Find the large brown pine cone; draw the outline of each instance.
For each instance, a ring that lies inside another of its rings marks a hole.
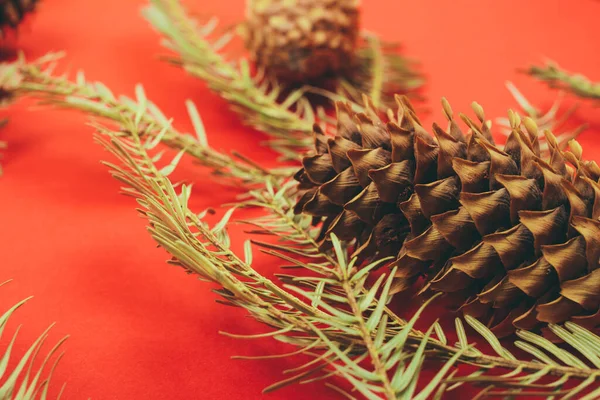
[[[24,18],[27,13],[33,10],[38,0],[0,0],[0,37],[2,37],[4,31],[9,28],[15,29]]]
[[[433,137],[424,130],[407,99],[398,97],[398,114],[389,113],[390,122],[384,124],[369,106],[366,113],[353,113],[348,105],[337,103],[337,137],[328,137],[315,126],[315,153],[303,158],[303,167],[295,176],[304,192],[294,211],[313,215],[317,221],[323,220],[323,236],[332,231],[344,241],[356,241],[358,255],[379,258],[392,255],[396,257],[396,292],[408,288],[420,277],[426,277],[425,290],[451,293],[450,298],[461,299],[461,309],[466,313],[485,319],[498,335],[509,334],[515,328],[533,329],[545,323],[558,323],[569,320],[591,327],[600,326],[600,169],[596,163],[582,160],[582,150],[577,142],[571,142],[570,151],[560,151],[553,134],[546,132],[551,155],[547,160],[540,157],[537,127],[531,118],[521,120],[514,112],[509,115],[513,129],[503,149],[495,145],[481,107],[475,103],[473,107],[478,123],[461,114],[472,133],[465,135],[454,120],[450,105],[443,100],[444,112],[449,122],[447,131],[433,124]]]
[[[337,74],[351,66],[359,32],[359,21],[358,0],[248,0],[247,19],[242,30],[246,45],[258,65],[279,78],[290,81],[306,81],[321,77],[330,73]]]

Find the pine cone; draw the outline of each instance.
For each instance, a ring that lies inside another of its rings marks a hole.
[[[248,49],[258,65],[279,78],[291,81],[306,81],[322,77],[329,73],[338,74],[351,65],[359,31],[359,23],[358,0],[249,0],[246,23],[243,28],[243,35]]]
[[[503,150],[495,145],[481,106],[472,104],[479,123],[461,115],[473,134],[465,135],[454,120],[450,105],[443,99],[443,110],[449,122],[448,130],[433,124],[434,138],[426,132],[406,98],[397,97],[398,113],[388,112],[389,122],[384,124],[369,105],[365,113],[353,113],[348,105],[337,103],[337,137],[328,137],[315,125],[315,153],[303,158],[303,167],[295,176],[304,192],[295,207],[295,212],[309,214],[323,223],[321,241],[332,232],[345,241],[356,241],[357,256],[373,258],[396,256],[396,291],[407,289],[421,276],[427,281],[424,290],[448,293],[449,298],[459,300],[462,312],[484,319],[499,337],[510,333],[516,328],[533,329],[547,323],[558,323],[570,320],[589,327],[600,326],[600,169],[596,163],[582,160],[582,148],[573,140],[569,151],[561,151],[554,136],[546,131],[551,157],[541,159],[537,128],[530,118],[521,119],[514,113],[509,113],[512,129]]]
[[[34,8],[38,0],[0,0],[0,38],[7,29],[10,28],[15,29],[21,22],[27,13],[31,12]]]

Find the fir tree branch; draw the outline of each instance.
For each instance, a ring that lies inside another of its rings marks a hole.
[[[312,145],[311,135],[315,117],[312,107],[304,96],[304,89],[292,91],[282,103],[277,100],[285,89],[275,82],[269,82],[262,73],[251,74],[249,64],[244,59],[238,63],[230,63],[219,53],[231,37],[230,33],[211,41],[210,36],[216,26],[216,18],[201,26],[188,16],[186,11],[178,0],[151,0],[151,4],[143,10],[143,14],[153,27],[165,36],[167,47],[177,53],[179,58],[174,61],[192,75],[207,82],[210,88],[219,94],[232,104],[234,109],[248,125],[249,125],[274,137],[269,144],[286,158],[295,159]]]
[[[293,296],[284,296],[285,301],[279,299],[283,291],[272,282],[255,272],[249,264],[238,257],[229,249],[225,228],[229,215],[211,229],[202,219],[203,214],[198,215],[190,211],[186,206],[191,192],[191,186],[182,185],[179,195],[166,176],[172,172],[172,168],[159,170],[145,150],[154,146],[149,142],[143,143],[139,135],[139,128],[132,123],[129,128],[133,134],[127,138],[119,137],[118,133],[100,125],[96,126],[98,132],[108,137],[108,141],[101,136],[96,137],[97,141],[121,161],[122,166],[106,163],[115,179],[125,184],[124,193],[135,198],[143,208],[139,211],[149,222],[149,231],[157,242],[175,257],[170,263],[182,267],[207,279],[221,284],[227,293],[236,297],[227,297],[231,301],[254,304],[258,310],[259,319],[275,324],[277,328],[288,329],[289,325],[301,332],[311,330],[305,323],[274,306],[272,300],[279,306],[285,306],[286,301],[292,306],[309,316],[319,315],[318,310],[305,306]],[[237,277],[243,277],[251,283],[245,284]],[[265,311],[264,316],[258,309]]]
[[[55,369],[63,355],[63,353],[57,355],[60,347],[67,338],[61,339],[47,354],[40,366],[34,368],[34,362],[38,356],[52,326],[50,326],[38,337],[16,364],[9,368],[7,366],[13,353],[13,349],[19,330],[18,328],[12,338],[0,351],[0,398],[8,400],[44,400],[48,399],[49,386]],[[0,338],[12,314],[32,298],[30,297],[21,301],[0,315]],[[0,283],[0,288],[9,282]],[[49,364],[54,357],[53,364]],[[60,393],[56,398],[60,398]]]
[[[600,100],[600,83],[595,83],[583,75],[571,73],[562,69],[555,62],[549,61],[543,66],[531,66],[527,71],[528,74],[537,79],[546,82],[552,88],[557,88],[569,91],[580,97],[589,99]]]
[[[309,322],[313,318],[323,315],[319,310],[284,291],[268,279],[257,273],[249,264],[252,258],[250,250],[246,252],[246,261],[241,260],[229,250],[225,228],[227,219],[211,228],[186,206],[190,193],[190,187],[183,185],[179,195],[164,174],[154,166],[152,159],[147,154],[139,136],[124,138],[106,128],[98,127],[100,133],[108,135],[109,141],[99,137],[99,142],[119,159],[122,166],[108,164],[114,177],[126,185],[125,193],[136,198],[142,208],[141,213],[150,223],[149,232],[158,243],[174,257],[170,262],[222,286],[219,292],[229,304],[245,307],[257,320],[265,323],[275,329],[273,337],[306,348],[318,348],[320,341],[310,336],[317,321]],[[345,346],[352,346],[354,339],[350,339]],[[132,132],[137,132],[136,126],[129,127]],[[293,332],[302,336],[290,336]]]
[[[209,167],[221,175],[251,184],[262,183],[267,179],[277,180],[290,175],[290,171],[286,168],[270,171],[239,158],[239,161],[210,147],[193,103],[187,102],[188,110],[193,118],[196,136],[178,131],[172,126],[172,119],[167,119],[157,106],[143,96],[138,103],[125,96],[116,97],[106,86],[99,82],[87,82],[82,72],[78,73],[76,81],[71,81],[66,78],[53,75],[54,61],[62,56],[59,54],[49,54],[43,58],[31,63],[21,61],[11,65],[11,83],[3,88],[10,91],[13,97],[27,96],[39,99],[41,103],[66,108],[80,110],[92,115],[112,121],[118,125],[127,119],[134,118],[143,126],[145,136],[170,147],[188,154],[201,164]],[[143,87],[137,86],[136,93],[143,95]],[[120,135],[129,135],[127,131],[123,130]]]
[[[134,133],[126,138],[101,126],[96,127],[101,134],[109,139],[98,136],[100,143],[120,160],[120,166],[107,163],[116,179],[125,184],[124,192],[137,199],[142,214],[150,223],[149,231],[153,238],[174,257],[171,263],[182,267],[222,286],[219,292],[229,303],[244,307],[258,320],[277,330],[261,336],[270,336],[305,348],[304,354],[309,354],[308,349],[323,349],[326,353],[319,353],[316,359],[335,366],[334,373],[348,378],[365,394],[374,390],[358,381],[375,375],[360,365],[363,333],[378,339],[372,328],[368,330],[364,321],[356,321],[353,314],[338,310],[317,299],[318,294],[304,291],[298,293],[312,299],[310,304],[281,288],[254,270],[250,263],[253,256],[247,247],[246,260],[239,259],[229,248],[225,227],[231,213],[227,213],[222,221],[211,228],[186,206],[190,196],[190,188],[184,185],[178,195],[166,175],[173,170],[158,169],[146,151],[153,146],[148,142],[144,143],[136,133],[139,128],[130,120],[131,125],[127,129]],[[397,349],[402,355],[398,360],[416,357],[415,365],[422,365],[428,336],[419,340],[421,351],[415,351],[403,341]],[[410,375],[406,385],[400,387],[401,391],[414,391],[418,375]],[[345,263],[340,264],[348,280],[354,278],[353,262]],[[293,382],[313,373],[311,368],[285,383]],[[427,386],[436,388],[443,375]],[[389,387],[390,398],[397,391]],[[396,368],[403,368],[402,363],[394,362]],[[304,370],[313,365],[309,364],[300,368]],[[388,330],[381,325],[382,332]]]

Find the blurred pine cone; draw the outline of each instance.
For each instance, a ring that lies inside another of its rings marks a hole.
[[[33,10],[38,0],[0,0],[0,38],[8,28],[15,29],[25,17],[25,15]]]
[[[503,150],[495,145],[481,106],[473,104],[478,123],[461,114],[472,133],[465,135],[454,120],[450,105],[444,99],[443,108],[449,123],[446,131],[434,123],[432,137],[422,126],[407,99],[398,97],[398,113],[389,112],[390,123],[383,123],[370,105],[365,113],[353,113],[348,105],[337,103],[337,137],[328,137],[315,126],[315,153],[303,158],[303,167],[295,176],[304,192],[295,208],[295,212],[310,214],[323,223],[321,241],[329,231],[346,241],[356,240],[358,256],[376,258],[394,255],[397,268],[395,291],[407,289],[420,277],[426,277],[425,290],[449,293],[448,299],[456,299],[465,313],[484,319],[499,337],[510,333],[516,328],[533,329],[546,323],[558,323],[569,320],[591,327],[600,326],[600,169],[596,163],[582,160],[582,150],[577,142],[571,142],[570,151],[561,151],[553,135],[547,131],[546,137],[550,146],[550,158],[541,159],[537,128],[531,118],[521,119],[514,113],[509,113],[512,129]]]
[[[242,29],[247,48],[258,65],[279,78],[289,81],[307,81],[322,77],[330,73],[339,73],[343,70],[349,68],[352,63],[359,32],[359,21],[358,0],[248,0],[247,20]]]

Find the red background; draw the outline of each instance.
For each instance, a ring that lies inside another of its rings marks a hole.
[[[119,185],[98,161],[109,157],[92,139],[92,129],[84,124],[87,118],[75,112],[31,109],[34,102],[24,101],[2,112],[11,122],[0,134],[10,145],[2,161],[6,173],[0,180],[0,241],[2,262],[0,280],[14,278],[14,282],[1,290],[0,301],[2,308],[33,293],[36,297],[16,315],[11,326],[25,324],[17,343],[17,354],[53,321],[58,322],[50,336],[51,341],[70,333],[65,355],[55,375],[54,390],[67,381],[64,399],[176,399],[262,398],[261,389],[282,377],[281,371],[296,365],[289,360],[263,361],[231,361],[232,354],[257,355],[288,350],[270,341],[240,341],[217,334],[221,330],[238,333],[263,332],[264,328],[245,317],[246,313],[216,304],[208,286],[164,263],[167,254],[155,247],[134,210],[134,201],[118,194]],[[550,57],[566,68],[600,81],[600,36],[598,28],[600,2],[591,0],[481,1],[406,1],[364,0],[363,26],[389,40],[401,40],[406,55],[421,60],[428,82],[425,93],[434,112],[424,122],[440,121],[439,98],[446,95],[456,111],[468,111],[472,99],[485,106],[487,117],[501,116],[515,104],[503,83],[510,79],[537,105],[549,107],[556,94],[514,70]],[[62,65],[85,70],[87,78],[104,82],[117,93],[132,95],[135,83],[144,83],[148,96],[171,117],[182,131],[192,129],[185,112],[184,100],[189,98],[197,102],[213,146],[222,150],[237,149],[269,164],[275,154],[258,146],[263,136],[241,125],[222,99],[208,91],[203,83],[156,59],[163,52],[157,35],[140,16],[141,0],[45,0],[20,33],[17,43],[31,59],[51,50],[65,50],[69,53]],[[197,181],[193,206],[198,210],[228,202],[238,192],[213,184],[204,170],[187,164],[180,173]],[[219,16],[224,24],[241,20],[244,0],[189,1],[191,8],[202,14]],[[588,158],[600,159],[600,116],[597,108],[586,102],[576,116],[592,125],[580,138]],[[329,398],[335,393],[315,384],[284,389],[264,398],[281,399]],[[261,270],[274,271],[277,263],[259,256],[256,262]],[[237,226],[231,230],[238,249],[244,235]]]

